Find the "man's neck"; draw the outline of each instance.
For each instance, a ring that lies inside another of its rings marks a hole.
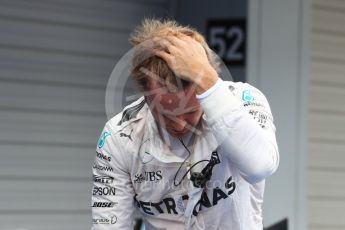
[[[194,133],[191,131],[180,137],[175,137],[169,134],[167,130],[164,128],[160,126],[159,125],[159,129],[160,135],[164,143],[168,145],[170,149],[179,148],[181,147],[180,138],[184,143],[186,145],[190,145],[190,143],[192,139]]]

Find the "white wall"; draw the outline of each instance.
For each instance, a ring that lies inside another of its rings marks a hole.
[[[345,229],[345,154],[345,103],[344,103],[345,91],[345,1],[337,0],[331,0],[327,1],[319,0],[312,0],[311,11],[311,26],[310,43],[311,50],[309,58],[310,62],[310,88],[309,93],[310,97],[309,114],[309,148],[310,154],[308,172],[308,192],[309,229],[316,230]]]
[[[103,0],[31,0],[1,0],[0,5],[0,168],[0,229],[59,230],[80,230],[91,229],[91,171],[97,141],[106,120],[104,103],[106,83],[116,62],[130,47],[127,40],[130,32],[146,15],[164,16],[168,11],[168,0],[156,0],[111,1]]]
[[[267,182],[264,207],[264,214],[265,226],[283,218],[289,218],[289,230],[306,230],[306,180],[307,154],[307,114],[308,102],[307,97],[308,93],[308,37],[309,25],[308,19],[309,5],[308,0],[251,0],[249,4],[249,18],[248,81],[262,90],[268,98],[273,112],[277,129],[277,139],[281,156],[279,169]]]

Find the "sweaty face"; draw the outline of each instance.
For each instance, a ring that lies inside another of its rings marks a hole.
[[[200,120],[202,113],[203,113],[200,105],[196,97],[195,90],[193,86],[189,86],[185,89],[178,92],[170,92],[165,88],[158,84],[150,87],[149,94],[146,98],[146,101],[148,104],[157,124],[166,129],[169,134],[175,137],[182,137],[190,131],[192,131],[194,127],[196,127]]]

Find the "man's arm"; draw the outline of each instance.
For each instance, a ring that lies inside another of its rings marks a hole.
[[[93,175],[92,208],[92,215],[93,219],[92,230],[109,230],[114,229],[133,230],[133,209],[134,211],[133,200],[134,194],[132,185],[126,164],[121,151],[125,151],[120,146],[115,136],[111,131],[107,124],[102,133],[97,145],[95,159],[93,167]]]
[[[230,160],[239,170],[243,178],[250,183],[257,183],[273,173],[277,169],[279,162],[279,153],[275,136],[275,128],[269,105],[264,95],[257,89],[247,84],[240,90],[240,92],[232,93],[231,88],[227,83],[220,80],[217,84],[217,89],[204,98],[199,99],[205,114],[207,122],[221,147],[225,150]]]

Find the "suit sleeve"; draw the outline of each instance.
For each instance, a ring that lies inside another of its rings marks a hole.
[[[133,230],[133,209],[134,211],[133,200],[134,194],[132,185],[128,171],[128,165],[125,164],[129,159],[124,159],[123,152],[124,152],[116,138],[116,134],[110,128],[109,123],[105,127],[97,144],[96,153],[93,169],[93,173],[92,208],[92,230],[111,230],[115,229],[128,230]]]
[[[279,153],[275,135],[276,130],[270,108],[266,98],[257,88],[245,83],[241,88],[237,89],[227,82],[223,82],[209,95],[205,98],[199,99],[205,115],[206,120],[216,138],[219,145],[224,151],[234,166],[237,167],[242,177],[251,184],[259,182],[275,172],[279,163]]]

